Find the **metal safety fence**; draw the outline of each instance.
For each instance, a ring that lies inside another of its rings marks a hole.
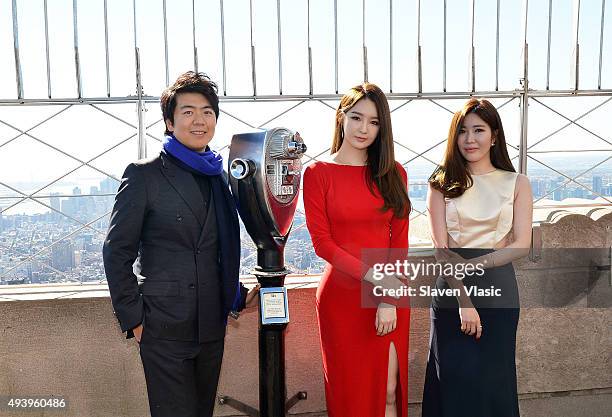
[[[149,91],[159,92],[179,73],[188,69],[207,72],[219,82],[222,113],[213,145],[225,155],[233,132],[284,125],[299,129],[309,145],[305,166],[328,154],[335,109],[344,89],[358,81],[375,81],[385,89],[391,104],[397,158],[409,171],[411,198],[417,203],[410,220],[423,223],[427,176],[440,160],[451,115],[468,97],[487,97],[495,103],[506,125],[509,151],[517,170],[530,176],[537,206],[567,207],[564,197],[581,197],[592,207],[612,206],[609,186],[612,133],[602,120],[610,110],[612,55],[606,50],[611,32],[606,1],[573,1],[570,10],[557,10],[553,1],[463,1],[460,12],[467,18],[461,48],[467,84],[457,82],[457,26],[449,17],[458,14],[457,2],[442,0],[435,2],[311,0],[292,2],[273,0],[148,2],[100,0],[96,2],[64,1],[63,13],[71,15],[72,69],[54,58],[53,24],[57,2],[38,1],[38,20],[33,18],[24,1],[12,0],[1,5],[12,21],[13,62],[0,68],[14,73],[14,87],[0,90],[0,180],[0,283],[77,282],[104,280],[100,252],[114,195],[124,166],[132,160],[157,154],[164,126],[157,107],[159,96],[146,93],[143,81],[150,73]],[[310,245],[301,208],[287,249],[289,266],[297,272],[316,273],[323,267]],[[571,76],[565,88],[555,88],[555,41],[560,30],[570,33]],[[93,55],[81,45],[89,36],[83,22],[98,22],[98,70],[95,77],[103,87],[89,88],[86,60]],[[35,24],[41,24],[40,50],[25,49],[20,41]],[[244,273],[255,263],[255,249],[245,233],[243,252]],[[556,27],[555,13],[571,15],[571,30]],[[511,39],[520,60],[508,58],[507,41]],[[427,237],[417,229],[413,244],[427,245]],[[578,163],[565,163],[569,155],[589,155]],[[24,59],[32,63],[35,54],[42,65],[34,69],[24,66]],[[182,23],[180,40],[174,39],[175,22]],[[156,46],[148,41],[153,31],[158,33]],[[298,42],[289,33],[293,31],[304,32]],[[180,41],[181,59],[172,54]],[[485,17],[495,24],[483,31]],[[538,170],[547,172],[548,179],[538,179]],[[298,89],[295,85],[295,73],[302,74]],[[512,61],[516,74],[504,70]],[[121,15],[121,32],[113,23]],[[38,86],[28,91],[28,80]],[[511,25],[513,36],[503,34]],[[129,59],[121,52],[132,50]],[[477,47],[486,43],[486,53]]]

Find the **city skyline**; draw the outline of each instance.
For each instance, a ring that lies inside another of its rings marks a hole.
[[[2,213],[2,199],[0,195],[0,285],[7,284],[69,282],[105,282],[101,251],[102,245],[108,223],[108,218],[114,199],[113,185],[119,185],[114,179],[106,178],[96,186],[91,186],[90,192],[99,190],[102,195],[84,195],[79,187],[73,187],[71,195],[49,194],[47,212],[27,215]],[[302,210],[295,213],[293,230],[288,241],[285,253],[286,266],[294,273],[317,274],[322,272],[326,261],[317,257],[312,246]],[[567,179],[551,171],[545,175],[530,175],[534,199],[538,199],[548,192],[554,190],[547,200],[562,200],[566,198],[593,199],[597,197],[584,188],[572,183],[556,190]],[[240,273],[247,276],[257,264],[256,250],[241,222],[242,257]],[[612,194],[612,172],[605,171],[601,174],[591,174],[589,187],[609,198]],[[416,210],[424,211],[427,187],[424,183],[410,187],[410,197]]]
[[[427,178],[444,152],[444,140],[453,111],[458,110],[468,96],[487,96],[500,111],[512,163],[518,168],[519,148],[527,161],[526,169],[537,200],[552,192],[548,199],[593,198],[595,194],[573,182],[555,190],[570,178],[609,198],[612,171],[610,122],[612,70],[612,8],[603,9],[600,2],[555,2],[554,8],[542,2],[472,2],[472,8],[461,2],[362,2],[358,8],[352,0],[295,2],[258,2],[254,9],[247,1],[192,7],[190,1],[176,1],[167,11],[160,0],[54,2],[47,10],[40,1],[0,2],[0,21],[12,30],[0,32],[0,47],[15,54],[0,63],[0,114],[0,276],[35,253],[41,254],[12,271],[17,279],[103,280],[100,253],[113,197],[125,166],[139,156],[157,154],[164,129],[156,97],[179,73],[197,68],[219,83],[221,115],[213,143],[225,157],[233,133],[284,125],[300,132],[308,144],[308,158],[323,156],[329,146],[339,94],[366,79],[377,83],[389,95],[397,161],[407,164],[411,195],[416,211],[424,211]],[[287,262],[297,270],[321,269],[321,261],[314,256],[304,223],[295,227],[287,249]],[[245,269],[256,259],[248,242],[243,249]],[[296,224],[303,221],[303,214],[297,213]],[[159,30],[168,23],[173,30]]]

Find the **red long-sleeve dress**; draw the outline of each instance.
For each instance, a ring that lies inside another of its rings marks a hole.
[[[384,417],[385,411],[388,362],[390,342],[394,343],[397,352],[399,371],[397,394],[398,416],[407,417],[408,354],[410,309],[397,307],[397,329],[384,336],[377,336],[375,327],[376,307],[362,307],[362,278],[370,265],[363,262],[362,250],[369,248],[408,248],[408,219],[395,218],[392,211],[380,212],[384,199],[371,193],[365,180],[366,167],[341,165],[323,162],[317,162],[304,170],[304,201],[307,224],[317,255],[326,260],[327,264],[317,291],[316,304],[322,351],[327,409],[329,417]],[[397,164],[405,182],[407,178],[405,170]]]

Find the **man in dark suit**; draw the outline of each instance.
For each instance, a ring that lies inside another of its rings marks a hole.
[[[212,416],[224,347],[224,339],[228,313],[239,310],[254,299],[257,289],[247,292],[238,279],[240,256],[239,224],[236,209],[223,170],[222,157],[207,147],[214,135],[219,112],[217,87],[206,75],[187,72],[161,95],[161,106],[166,128],[163,151],[156,158],[132,163],[127,167],[117,194],[103,251],[105,269],[113,306],[122,330],[138,341],[146,379],[151,416]]]

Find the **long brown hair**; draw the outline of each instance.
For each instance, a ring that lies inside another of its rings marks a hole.
[[[505,171],[516,172],[508,154],[503,126],[499,114],[494,106],[486,99],[471,98],[464,104],[463,108],[454,114],[449,130],[447,144],[442,163],[437,167],[429,178],[429,182],[432,187],[442,193],[445,197],[452,198],[461,196],[474,183],[467,167],[467,161],[459,151],[458,142],[458,136],[467,114],[473,113],[479,116],[490,128],[496,144],[490,150],[490,160],[494,167]]]
[[[377,110],[379,122],[379,129],[378,134],[374,141],[367,149],[367,158],[366,181],[371,192],[375,195],[375,187],[385,201],[381,211],[393,210],[395,218],[407,218],[411,210],[411,205],[406,188],[395,161],[390,109],[386,97],[380,88],[374,84],[365,82],[350,89],[342,98],[336,112],[335,130],[331,150],[332,154],[338,152],[343,142],[344,137],[343,128],[343,120],[347,112],[360,100],[366,98],[374,102]]]

